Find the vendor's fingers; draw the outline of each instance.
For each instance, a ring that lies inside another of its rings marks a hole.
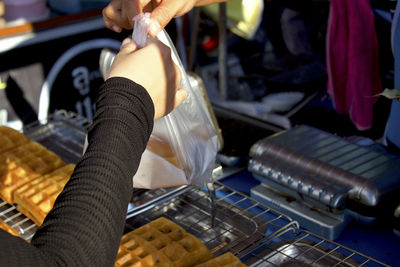
[[[117,7],[116,1],[117,2],[121,2],[119,1],[114,0],[102,10],[103,21],[104,21],[106,27],[116,32],[121,32],[122,30],[121,7]]]
[[[151,23],[149,27],[149,34],[152,36],[156,36],[170,21],[174,16],[175,14],[173,10],[168,6],[170,5],[163,4],[165,5],[161,5],[154,9],[151,15]]]
[[[137,13],[137,14],[141,13],[150,12],[154,9],[161,0],[125,0],[127,1],[131,1],[131,2],[134,6],[135,10]]]
[[[124,28],[126,29],[130,29],[132,28],[131,23],[130,23],[128,18],[124,16],[122,12],[123,10],[122,0],[112,0],[103,10],[103,19],[106,25],[106,27],[112,30],[119,32]]]
[[[163,1],[161,0],[142,0],[141,3],[141,10],[143,13],[147,12],[151,12]]]
[[[103,10],[103,19],[105,26],[109,29],[114,31],[115,32],[120,33],[122,30],[122,28],[117,25],[112,21],[108,18],[106,16],[104,11],[106,10],[104,8]]]
[[[137,14],[141,13],[141,0],[122,0],[122,9],[121,16],[127,20],[129,24],[129,28],[126,29],[132,29],[134,24],[133,19]]]
[[[154,9],[151,14],[152,21],[151,22],[149,32],[151,36],[155,36],[170,22],[172,18],[183,15],[191,9],[194,5],[192,0],[188,0],[186,1],[161,1]]]
[[[155,7],[154,0],[122,0],[122,15],[128,18],[133,28],[134,22],[134,20],[133,20],[135,16],[141,13],[151,12]]]

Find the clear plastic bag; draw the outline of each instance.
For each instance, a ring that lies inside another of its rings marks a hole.
[[[173,60],[180,68],[182,75],[181,87],[185,89],[188,93],[187,99],[178,107],[165,117],[155,121],[154,128],[146,149],[143,155],[137,172],[133,178],[134,187],[155,189],[155,188],[175,186],[187,184],[200,184],[206,182],[211,178],[215,163],[218,146],[218,140],[216,130],[208,116],[205,108],[204,99],[198,99],[193,88],[191,87],[186,73],[175,48],[167,33],[163,30],[158,34],[157,38],[170,47]],[[148,37],[147,35],[150,18],[148,13],[140,14],[135,17],[135,28],[132,37],[140,47],[144,46]]]

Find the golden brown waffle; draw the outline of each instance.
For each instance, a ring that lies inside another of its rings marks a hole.
[[[245,267],[246,265],[242,263],[239,259],[230,252],[227,252],[223,254],[206,262],[197,265],[194,267],[241,267]]]
[[[115,265],[116,267],[129,266],[177,266],[182,267],[189,266],[193,266],[199,263],[204,262],[212,258],[212,253],[199,239],[188,233],[180,226],[165,218],[161,217],[126,234],[122,237]]]
[[[69,164],[57,169],[50,173],[39,177],[23,185],[14,192],[14,201],[17,205],[17,209],[28,217],[38,225],[40,226],[49,212],[52,208],[56,199],[61,192],[71,176],[75,167],[73,164]]]
[[[20,237],[20,234],[13,228],[2,220],[0,218],[0,229],[2,229],[11,234],[15,236]]]
[[[39,177],[67,164],[54,153],[38,143],[34,142],[29,142],[17,147],[0,155],[0,197],[12,205],[14,203],[13,196],[13,192],[21,186],[38,177]]]
[[[29,142],[29,138],[27,137],[22,133],[14,129],[10,128],[6,126],[0,126],[0,153],[2,153],[5,151],[10,150],[16,147],[25,143]]]

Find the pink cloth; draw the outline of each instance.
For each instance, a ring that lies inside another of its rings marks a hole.
[[[372,9],[368,0],[330,0],[330,11],[326,44],[326,49],[328,80],[328,91],[332,97],[334,106],[337,112],[344,114],[348,113],[352,121],[359,130],[365,130],[371,128],[373,121],[373,106],[377,99],[372,95],[382,92],[382,86],[379,71],[379,65],[378,42],[376,34]]]

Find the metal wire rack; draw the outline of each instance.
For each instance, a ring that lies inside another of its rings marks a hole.
[[[51,150],[61,157],[62,159],[68,163],[76,164],[82,155],[86,136],[87,128],[90,124],[88,120],[72,112],[67,112],[63,110],[60,110],[49,116],[46,121],[38,121],[24,127],[23,131],[30,139],[40,143],[50,150]]]
[[[228,192],[224,186],[217,182],[214,183],[216,196],[214,204],[212,204],[212,192],[205,187],[195,186],[190,186],[186,187],[184,192],[168,200],[164,200],[150,209],[144,210],[136,215],[127,220],[127,231],[134,229],[155,219],[162,216],[167,218],[175,222],[200,239],[209,248],[217,255],[224,253],[228,250],[237,254],[245,248],[255,242],[262,239],[266,233],[270,236],[278,236],[287,231],[296,231],[298,224],[285,215],[276,212],[270,209],[261,208],[259,204],[233,191]],[[226,201],[227,198],[221,196],[226,193],[229,198],[237,198],[235,202]],[[238,204],[244,205],[245,208],[238,207]],[[257,214],[252,212],[257,210]]]
[[[278,236],[271,236],[266,234],[263,238],[249,247],[236,255],[245,263],[250,266],[389,266],[371,257],[358,252],[305,230],[300,229],[297,231],[286,231]]]
[[[278,239],[272,240],[266,238],[260,241],[250,249],[246,251],[242,251],[239,256],[248,266],[348,266],[389,266],[368,256],[329,240],[323,238],[306,231],[301,231],[296,234],[291,236],[290,235],[282,236]]]
[[[216,256],[228,251],[233,253],[249,266],[388,266],[374,259],[309,232],[301,230],[298,223],[290,218],[252,199],[247,196],[228,187],[217,181],[213,183],[216,197],[214,207],[210,196],[214,192],[207,187],[189,186],[180,194],[167,200],[165,199],[152,207],[136,214],[127,220],[125,232],[128,232],[161,216],[165,217],[175,222],[200,239]]]
[[[25,240],[29,242],[33,236],[37,229],[37,227],[34,222],[29,219],[25,215],[18,211],[14,205],[11,205],[4,201],[0,199],[0,219],[1,219],[10,226]]]
[[[163,216],[179,224],[202,241],[216,256],[228,251],[233,253],[249,266],[387,266],[379,261],[316,235],[300,229],[300,225],[289,217],[247,196],[224,185],[218,181],[202,186],[185,186],[152,190],[135,189],[127,213],[126,232],[136,228],[157,218]],[[39,122],[28,126],[23,130],[31,139],[39,142],[57,153],[68,162],[73,163],[80,159],[89,122],[73,113],[61,111],[49,117],[46,122]],[[29,241],[35,232],[37,227],[32,221],[18,211],[16,207],[0,201],[0,218],[18,231],[25,240]],[[221,174],[221,168],[216,168],[213,177],[218,178]]]
[[[23,130],[24,134],[30,138],[30,139],[40,143],[60,156],[65,161],[69,163],[77,163],[77,162],[82,154],[84,141],[86,134],[86,128],[89,124],[88,120],[74,113],[62,110],[53,114],[45,121],[38,121],[25,126]],[[6,201],[0,199],[0,218],[20,234],[21,238],[29,242],[33,236],[37,229],[37,225],[31,220],[18,210],[16,206],[8,204]]]

